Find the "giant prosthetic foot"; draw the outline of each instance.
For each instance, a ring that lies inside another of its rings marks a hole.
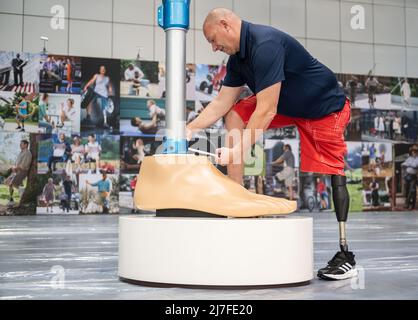
[[[181,209],[201,211],[221,216],[234,217],[251,217],[271,215],[283,215],[288,214],[296,210],[297,206],[296,202],[278,198],[252,193],[220,172],[206,157],[187,154],[166,154],[145,157],[142,162],[134,197],[134,202],[136,207],[143,210]]]

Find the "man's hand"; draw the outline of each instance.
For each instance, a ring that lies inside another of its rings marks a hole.
[[[215,158],[216,163],[223,166],[230,164],[237,163],[244,160],[240,157],[240,151],[235,148],[229,148],[224,147],[216,149],[215,153],[217,156],[217,158]]]
[[[191,141],[191,140],[193,136],[193,131],[189,128],[186,126],[186,139],[187,141]]]

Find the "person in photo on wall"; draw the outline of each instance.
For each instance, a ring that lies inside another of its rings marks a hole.
[[[131,84],[129,90],[129,95],[134,94],[139,95],[139,89],[142,87],[146,89],[147,91],[146,96],[148,97],[150,96],[149,91],[148,84],[149,86],[150,81],[146,79],[144,79],[144,74],[140,68],[132,63],[130,63],[124,73],[124,77],[125,81],[131,82]]]
[[[379,184],[376,180],[374,176],[372,180],[373,181],[369,184],[369,188],[371,191],[371,201],[372,207],[376,208],[380,206],[379,193]]]
[[[18,104],[15,106],[16,114],[15,120],[17,124],[16,130],[18,130],[21,132],[25,132],[25,120],[27,119],[28,115],[28,103],[24,96],[22,96],[19,100]]]
[[[77,173],[81,172],[81,165],[84,161],[86,152],[85,150],[85,146],[81,144],[81,140],[79,136],[75,136],[73,139],[73,144],[71,144],[71,159],[74,163],[75,167],[75,172]]]
[[[31,163],[32,163],[32,154],[29,149],[29,142],[24,139],[20,141],[20,152],[16,158],[15,165],[8,169],[2,176],[6,178],[5,183],[9,188],[9,205],[14,205],[13,193],[14,195],[14,188],[18,188],[22,185],[24,180],[28,175]]]
[[[410,107],[411,89],[410,85],[407,78],[405,78],[400,89],[400,90],[404,104],[408,107]],[[402,106],[402,111],[404,110],[404,106]]]
[[[68,93],[72,93],[73,78],[74,68],[74,64],[69,57],[68,59],[67,57],[66,66],[65,64],[66,72],[66,77],[67,83],[66,92]]]
[[[103,126],[105,128],[109,128],[107,121],[107,110],[111,101],[109,97],[114,95],[113,88],[109,78],[106,73],[106,67],[102,64],[99,69],[99,73],[95,74],[85,86],[83,91],[86,91],[90,86],[94,84],[95,101],[101,109],[103,116],[103,121],[104,119]],[[91,122],[91,111],[92,105],[90,104],[87,108],[87,113],[86,122],[89,123]]]
[[[157,120],[157,114],[154,114],[150,122],[146,123],[145,122],[144,120],[139,117],[135,117],[131,118],[131,126],[136,127],[143,133],[146,134],[154,134],[158,131]]]
[[[355,103],[357,91],[358,78],[355,76],[353,74],[347,84],[349,88],[349,94],[350,100],[353,106],[355,106]]]
[[[137,175],[136,175],[131,179],[130,183],[131,193],[132,199],[134,199],[136,185],[137,183]],[[131,209],[131,213],[137,213],[138,209],[136,209],[135,204],[133,201],[133,208]]]
[[[66,120],[71,121],[71,123],[75,123],[78,119],[77,118],[77,111],[75,107],[74,106],[74,99],[72,98],[68,98],[64,106],[64,103],[61,103],[60,118],[60,123],[56,125],[58,126],[56,127],[61,128],[63,127]]]
[[[285,185],[288,190],[288,200],[294,200],[293,191],[293,179],[295,175],[294,169],[295,165],[295,158],[292,151],[291,147],[288,143],[283,146],[283,154],[279,158],[272,162],[272,165],[284,165],[283,170],[276,174],[276,178],[280,181],[284,181]]]
[[[396,140],[400,140],[402,135],[402,130],[401,132],[402,126],[402,120],[398,113],[396,113],[392,125],[393,130],[394,134],[394,139]]]
[[[324,210],[327,209],[328,205],[328,199],[329,195],[328,194],[326,185],[320,177],[317,177],[316,182],[316,190],[318,197],[319,195],[320,203],[320,210]]]
[[[59,162],[65,162],[69,159],[71,152],[71,147],[69,143],[66,139],[65,133],[61,132],[58,136],[58,138],[54,143],[53,141],[52,149],[53,153],[49,156],[47,164],[48,168],[48,173],[51,173],[56,170],[56,163]],[[53,140],[54,138],[56,136],[53,136]]]
[[[158,128],[162,128],[165,127],[165,118],[166,114],[165,109],[161,108],[156,104],[155,100],[150,99],[150,100],[147,101],[147,105],[149,117],[152,119],[155,115],[157,118],[157,126]]]
[[[43,80],[52,81],[55,88],[55,92],[59,92],[59,87],[62,81],[62,79],[59,75],[60,71],[59,72],[59,67],[55,59],[55,57],[51,56],[53,57],[48,57],[44,64],[43,65],[41,72]]]
[[[16,54],[16,59],[15,57],[12,61],[13,72],[14,78],[14,85],[17,86],[21,86],[24,84],[23,77],[23,68],[27,63],[28,62],[24,62],[20,57],[20,54]]]
[[[107,176],[107,172],[102,172],[102,179],[94,183],[92,183],[88,180],[85,182],[89,185],[98,187],[99,196],[100,200],[100,204],[102,207],[103,213],[108,213],[109,209],[109,199],[111,191],[112,186],[110,181]]]
[[[137,138],[133,144],[132,147],[134,152],[135,152],[132,157],[137,163],[137,164],[141,164],[145,156],[145,148],[143,140],[139,138]]]
[[[378,130],[380,138],[384,138],[385,129],[384,118],[382,114],[380,114],[378,118]]]
[[[63,188],[64,194],[66,199],[65,206],[63,206],[63,210],[66,210],[68,214],[71,208],[71,204],[72,194],[74,190],[74,186],[72,180],[71,181],[71,176],[67,175],[64,181],[63,182]]]
[[[375,104],[376,100],[376,96],[378,85],[380,84],[376,78],[372,75],[366,80],[366,81],[365,85],[367,89],[368,97],[368,101],[370,109],[374,109]]]
[[[53,127],[54,129],[54,124],[51,118],[47,113],[49,104],[49,97],[48,93],[43,93],[40,100],[39,104],[38,115],[38,124],[39,128],[43,128],[45,129],[45,133],[52,133]]]
[[[91,162],[95,162],[96,166],[96,172],[99,173],[100,167],[100,154],[102,150],[100,145],[96,140],[96,136],[93,134],[89,134],[88,137],[88,143],[85,145],[86,161]]]
[[[404,183],[404,188],[406,195],[405,203],[404,208],[407,209],[414,210],[416,205],[416,200],[417,194],[416,190],[417,186],[418,162],[418,145],[413,145],[410,149],[409,157],[400,165],[405,170]]]
[[[370,172],[374,172],[376,165],[376,152],[377,152],[376,148],[373,143],[370,147],[369,145],[369,164],[368,171]]]
[[[48,180],[43,189],[42,196],[41,194],[41,199],[45,202],[46,206],[46,211],[48,214],[50,208],[52,214],[53,212],[53,205],[55,194],[55,187],[52,178],[48,178]]]

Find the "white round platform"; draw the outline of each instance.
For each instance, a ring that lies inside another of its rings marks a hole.
[[[119,218],[119,276],[121,280],[145,285],[162,286],[237,287],[298,285],[307,284],[313,277],[313,233],[312,218],[285,216],[287,217],[229,219],[225,218],[173,218],[134,216],[124,216]]]

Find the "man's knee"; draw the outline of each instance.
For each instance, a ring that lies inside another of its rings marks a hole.
[[[242,123],[244,122],[242,120],[236,111],[232,108],[231,108],[224,117],[225,121],[225,122],[228,126],[229,124],[232,125]]]

